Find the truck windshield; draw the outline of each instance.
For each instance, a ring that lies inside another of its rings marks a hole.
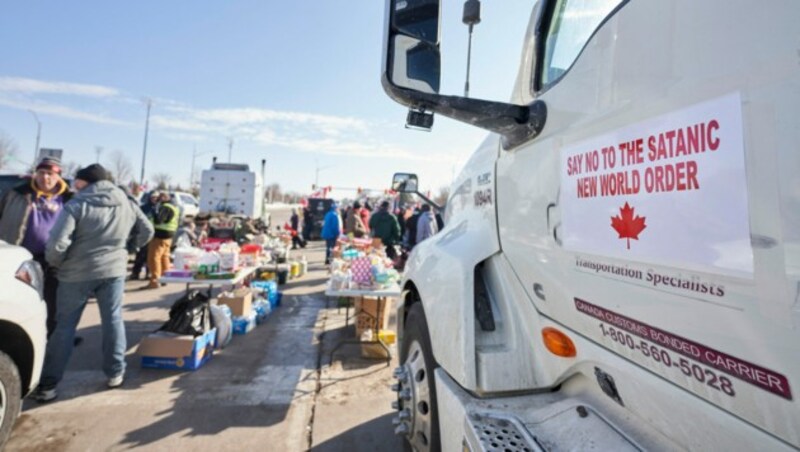
[[[541,74],[541,85],[545,87],[551,84],[569,69],[595,31],[607,16],[612,13],[623,0],[559,0],[555,6],[546,37],[545,46],[544,62]]]

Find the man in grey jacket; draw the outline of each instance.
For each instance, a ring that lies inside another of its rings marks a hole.
[[[49,264],[58,268],[57,315],[56,329],[48,341],[40,384],[33,397],[43,403],[57,398],[56,387],[62,378],[71,354],[73,337],[90,293],[95,293],[100,312],[103,338],[103,370],[108,378],[107,385],[112,388],[120,386],[124,380],[126,339],[121,310],[127,266],[126,242],[132,229],[137,228],[136,244],[143,246],[153,236],[154,228],[137,205],[126,196],[124,192],[111,182],[108,172],[99,164],[94,164],[77,171],[74,186],[78,192],[64,207],[52,229],[45,251],[45,256]]]

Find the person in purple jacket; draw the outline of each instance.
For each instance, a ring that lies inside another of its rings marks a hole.
[[[26,248],[33,256],[34,260],[40,264],[45,275],[44,288],[44,297],[47,307],[47,327],[48,337],[54,331],[56,320],[56,294],[58,283],[56,269],[48,264],[45,259],[45,246],[57,217],[64,205],[73,196],[68,186],[61,176],[61,165],[58,159],[51,157],[45,157],[37,164],[35,172],[30,180],[8,191],[0,200],[0,240]]]

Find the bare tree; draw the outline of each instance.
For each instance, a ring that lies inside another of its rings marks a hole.
[[[284,202],[291,204],[295,204],[298,203],[303,196],[298,193],[299,192],[292,191],[285,194],[284,195]]]
[[[433,198],[433,201],[440,206],[444,206],[449,198],[450,192],[450,188],[446,186],[442,186],[444,187],[440,187],[439,192],[437,196]]]
[[[16,142],[9,136],[2,131],[0,131],[0,169],[7,167],[9,163],[13,160],[18,152],[18,147]]]
[[[190,191],[192,192],[197,191],[199,194],[201,179],[197,176],[202,174],[202,167],[196,165],[193,170],[191,177],[190,186],[191,184]]]
[[[66,178],[74,178],[75,175],[80,168],[79,164],[73,161],[70,161],[62,165],[62,176]]]
[[[115,179],[118,184],[125,184],[132,178],[133,170],[131,162],[123,152],[119,150],[116,150],[112,152],[110,159],[109,167]]]
[[[270,202],[275,202],[275,200],[282,200],[282,193],[280,185],[276,183],[272,183],[266,187],[266,191],[267,195],[266,195]]]
[[[157,173],[153,175],[153,180],[157,186],[156,188],[160,190],[166,190],[168,187],[171,180],[171,174],[160,172],[162,173]]]
[[[138,197],[142,191],[142,188],[140,184],[134,180],[133,179],[130,183],[131,194],[135,197],[139,198]]]

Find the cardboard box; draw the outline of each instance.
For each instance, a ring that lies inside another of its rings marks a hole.
[[[145,368],[188,370],[194,370],[200,367],[212,357],[217,330],[213,328],[201,336],[178,335],[162,332],[153,333],[143,338],[139,344],[137,352],[141,358],[141,366]]]
[[[355,300],[354,307],[356,314],[356,337],[360,338],[363,332],[368,329],[378,330],[385,329],[388,324],[389,314],[389,309],[391,305],[386,298],[380,300],[376,298],[363,297]],[[380,311],[380,319],[378,316],[378,311]]]
[[[256,326],[257,318],[257,314],[254,310],[246,316],[234,316],[232,320],[233,328],[233,335],[241,335],[246,334],[253,330]]]
[[[252,309],[252,291],[248,288],[241,288],[236,290],[235,289],[233,296],[231,297],[221,295],[217,300],[219,304],[223,304],[229,306],[233,317],[239,317],[249,315]]]

